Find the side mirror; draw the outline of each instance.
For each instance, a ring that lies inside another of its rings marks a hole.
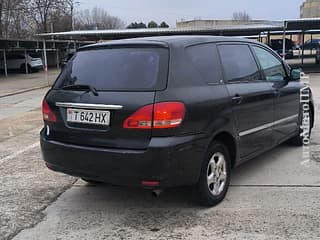
[[[290,79],[293,81],[299,81],[301,78],[301,69],[292,69],[290,75]]]

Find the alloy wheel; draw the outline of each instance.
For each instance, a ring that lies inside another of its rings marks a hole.
[[[226,185],[227,177],[227,166],[225,157],[222,153],[218,152],[213,154],[209,162],[207,169],[207,182],[210,193],[214,196],[218,196],[223,192]]]

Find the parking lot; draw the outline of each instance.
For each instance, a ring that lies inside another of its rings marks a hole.
[[[284,144],[241,166],[233,171],[231,186],[225,200],[215,208],[199,208],[193,202],[190,188],[169,189],[157,198],[153,197],[149,191],[108,185],[90,185],[78,179],[47,170],[41,158],[38,136],[42,125],[42,119],[40,107],[42,98],[48,89],[48,82],[52,82],[58,72],[54,70],[47,75],[40,73],[30,75],[26,78],[21,75],[0,80],[0,179],[1,183],[0,194],[0,240],[7,239],[23,240],[32,239],[175,239],[320,239],[320,129],[317,117],[310,148],[310,160],[302,159],[304,149]],[[318,115],[320,111],[320,74],[309,74],[309,80],[313,89]],[[32,85],[22,86],[29,78],[33,78]]]
[[[52,69],[46,73],[42,71],[35,73],[30,74],[12,73],[9,74],[8,77],[1,76],[0,79],[1,88],[0,89],[0,98],[3,97],[10,95],[15,95],[19,93],[22,93],[27,91],[39,89],[50,86],[52,84],[59,72],[60,71],[56,69]]]

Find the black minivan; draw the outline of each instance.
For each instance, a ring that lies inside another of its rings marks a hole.
[[[301,146],[312,130],[314,119],[314,107],[310,89],[300,82],[300,71],[291,69],[272,49],[260,43],[236,38],[205,36],[168,36],[114,41],[86,46],[79,49],[65,66],[52,88],[43,99],[44,126],[40,137],[43,156],[48,168],[82,178],[87,181],[105,182],[118,185],[138,186],[156,191],[170,187],[190,185],[194,187],[194,194],[202,205],[212,206],[222,201],[225,196],[229,185],[232,168],[290,139],[295,144]],[[301,92],[308,93],[311,98],[300,98]],[[301,105],[306,102],[307,107]],[[307,124],[305,128],[299,126]]]

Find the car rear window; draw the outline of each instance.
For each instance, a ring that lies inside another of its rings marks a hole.
[[[56,81],[55,88],[61,88],[66,86],[79,85],[90,85],[94,87],[98,90],[120,90],[128,91],[159,90],[165,88],[166,84],[168,65],[168,49],[162,48],[122,48],[108,49],[97,49],[85,50],[77,52],[67,64]]]

